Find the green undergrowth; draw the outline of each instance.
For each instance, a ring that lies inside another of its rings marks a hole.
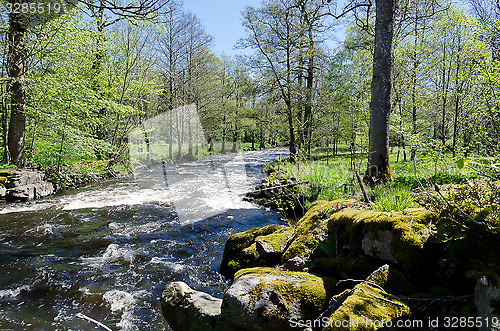
[[[373,208],[382,211],[401,210],[418,206],[411,192],[433,189],[434,185],[459,184],[464,184],[468,181],[478,177],[478,173],[466,168],[457,166],[455,159],[451,157],[435,159],[434,157],[418,154],[415,162],[409,161],[398,161],[391,159],[391,169],[393,181],[380,185],[375,188],[365,187]],[[316,155],[309,159],[291,163],[289,158],[277,160],[268,167],[274,170],[286,179],[294,179],[298,181],[308,181],[309,185],[302,185],[300,193],[307,198],[307,208],[316,200],[323,200],[330,201],[345,198],[354,198],[363,201],[363,196],[357,180],[354,174],[355,169],[363,178],[366,161],[366,156],[359,154],[353,161],[347,153],[334,156]]]
[[[79,187],[91,182],[130,174],[132,170],[129,166],[119,163],[109,166],[109,162],[102,160],[98,160],[90,159],[64,163],[58,170],[57,167],[51,167],[43,168],[43,170],[47,176],[47,179],[55,183],[60,189]]]

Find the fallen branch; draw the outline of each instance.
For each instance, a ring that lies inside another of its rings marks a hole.
[[[360,175],[358,171],[356,171],[355,174],[359,184],[360,185],[363,196],[366,203],[370,203],[370,200],[367,194],[366,189],[364,185]]]
[[[304,184],[309,184],[309,181],[304,181],[300,182],[292,183],[276,186],[267,188],[264,188],[257,190],[252,191],[247,193],[241,194],[239,195],[241,196],[250,195],[257,195],[265,191],[275,190],[275,189],[291,187]]]
[[[91,322],[104,329],[107,331],[113,331],[113,330],[100,322],[85,315],[81,313],[77,313],[76,316],[77,317],[88,321]]]

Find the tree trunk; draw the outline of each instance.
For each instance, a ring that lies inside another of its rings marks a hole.
[[[22,14],[9,13],[9,26],[8,35],[9,45],[8,64],[7,62],[9,78],[8,91],[10,98],[10,104],[11,112],[8,136],[8,149],[7,162],[20,167],[24,167],[25,155],[24,157],[25,147],[26,107],[24,86],[25,76],[25,39],[26,29],[23,22]]]
[[[460,82],[461,65],[460,58],[461,51],[462,51],[460,34],[458,37],[458,49],[456,63],[457,63],[455,79],[456,94],[455,103],[455,110],[453,127],[453,131],[452,152],[454,158],[456,155],[456,143],[458,135],[458,121],[460,110],[460,101],[461,89],[463,82]]]
[[[262,120],[260,123],[259,141],[259,149],[261,150],[265,149],[265,140],[264,127],[264,123]]]
[[[222,141],[221,154],[226,154],[225,144],[226,142],[226,116],[224,113],[223,118],[223,124],[222,137]]]
[[[8,151],[8,122],[9,116],[7,103],[8,101],[5,95],[4,89],[4,85],[0,85],[1,96],[2,116],[1,114],[2,127],[2,139],[4,154],[3,159],[4,163],[7,163],[7,159],[9,154]]]
[[[104,97],[104,93],[99,81],[99,76],[101,75],[105,54],[104,46],[105,40],[105,36],[104,31],[105,27],[104,16],[104,4],[103,0],[100,0],[96,15],[97,34],[96,47],[93,64],[94,76],[93,87],[98,100],[103,101]],[[98,113],[98,121],[95,132],[97,139],[104,140],[106,136],[106,129],[104,124],[106,113],[106,106],[100,106]],[[105,157],[99,149],[96,153],[98,158]]]
[[[295,133],[293,121],[293,112],[292,108],[290,104],[287,104],[287,113],[289,130],[290,140],[289,144],[290,144],[289,148],[291,156],[295,156],[297,152],[296,148]]]
[[[369,150],[368,164],[365,179],[368,183],[373,184],[377,182],[383,182],[391,180],[389,155],[389,122],[391,109],[392,63],[392,54],[394,11],[395,4],[393,0],[376,0],[376,13],[375,36],[373,67],[373,77],[371,85],[370,119]]]
[[[172,162],[173,158],[173,112],[170,108],[169,115],[169,158]]]
[[[314,64],[314,57],[312,53],[313,51],[311,46],[308,62],[307,72],[306,87],[306,100],[304,110],[305,121],[304,128],[305,147],[308,155],[312,154],[311,153],[312,123],[312,92],[313,86]],[[310,41],[311,43],[314,41]]]

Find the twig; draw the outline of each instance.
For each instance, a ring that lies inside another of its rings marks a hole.
[[[366,189],[363,183],[359,173],[360,172],[356,171],[355,174],[362,191],[364,199],[366,203],[370,203],[370,201],[367,194]]]
[[[413,298],[409,297],[397,296],[392,295],[392,297],[399,299],[397,300],[406,301],[429,301],[433,303],[437,301],[465,301],[470,299],[473,298],[473,295],[453,296],[446,296],[435,298]]]
[[[404,305],[400,303],[393,301],[390,300],[367,292],[361,288],[359,287],[357,287],[357,289],[366,294],[375,298],[392,304],[400,307],[404,307]],[[385,291],[384,292],[385,294]]]
[[[85,315],[81,313],[77,313],[75,316],[88,321],[91,322],[104,329],[107,331],[113,331],[113,330],[100,322]]]
[[[344,282],[355,282],[363,284],[367,284],[377,288],[381,290],[386,293],[384,289],[379,285],[375,283],[369,281],[363,280],[348,279],[344,279],[337,282],[336,286]]]
[[[309,184],[309,181],[303,181],[301,182],[291,183],[283,185],[276,186],[267,188],[264,188],[252,191],[247,193],[241,194],[240,195],[240,196],[251,195],[256,195],[264,191],[274,190],[274,189],[290,187],[305,184]]]

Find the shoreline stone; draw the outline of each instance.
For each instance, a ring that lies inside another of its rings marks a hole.
[[[165,319],[174,331],[227,331],[234,330],[230,325],[221,318],[221,311],[222,299],[215,298],[206,293],[191,289],[187,284],[181,281],[169,283],[166,287],[162,294],[161,301],[162,312]]]
[[[241,270],[235,275],[235,280],[224,294],[222,308],[222,316],[231,324],[242,330],[253,331],[287,331],[298,330],[292,326],[294,320],[310,320],[316,318],[327,303],[327,286],[322,278],[303,272],[296,272],[284,271],[272,268],[250,268]]]
[[[44,180],[45,174],[39,171],[33,170],[23,170],[19,171],[9,170],[0,170],[0,178],[2,178],[0,185],[0,199],[4,199],[10,201],[22,201],[38,199],[55,193],[56,189],[55,185],[53,183]]]

